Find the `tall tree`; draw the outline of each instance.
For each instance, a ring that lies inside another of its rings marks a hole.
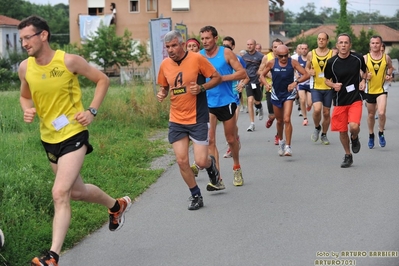
[[[363,54],[365,54],[369,52],[370,45],[369,47],[369,45],[371,37],[376,34],[373,30],[368,30],[362,29],[359,36],[354,40],[352,48],[357,52]]]
[[[104,71],[108,68],[116,66],[116,67],[127,66],[133,62],[139,65],[148,59],[147,51],[142,44],[138,44],[131,39],[131,33],[126,29],[123,36],[116,36],[115,25],[107,26],[101,25],[96,32],[96,35],[94,36],[84,44],[83,43],[81,52],[86,60],[93,62],[102,67]]]
[[[340,16],[339,18],[337,27],[335,32],[337,36],[342,33],[347,33],[352,39],[353,40],[355,36],[351,27],[351,24],[349,20],[348,21],[347,8],[347,0],[339,0],[340,8]]]

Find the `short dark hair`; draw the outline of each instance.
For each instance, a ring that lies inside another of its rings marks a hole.
[[[211,33],[213,37],[217,37],[218,35],[218,33],[215,27],[211,26],[206,26],[200,29],[200,33],[207,32],[211,32]]]
[[[36,32],[43,31],[43,30],[48,32],[48,37],[47,39],[49,43],[50,41],[51,34],[50,29],[46,20],[38,16],[34,15],[32,15],[22,20],[19,24],[17,28],[20,30],[24,28],[30,26],[32,26],[38,31]]]
[[[345,36],[349,38],[349,43],[352,43],[352,40],[350,35],[346,33],[342,33],[338,35],[337,38],[337,42],[338,40],[338,38],[342,36]]]
[[[234,46],[235,46],[235,42],[234,38],[230,37],[231,36],[227,36],[223,38],[223,41],[228,41]]]
[[[382,37],[379,35],[374,35],[370,38],[373,39],[371,38],[376,38],[380,39],[380,42],[383,43]]]

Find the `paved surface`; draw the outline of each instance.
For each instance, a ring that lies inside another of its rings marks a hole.
[[[344,154],[337,132],[327,132],[331,143],[328,147],[311,141],[310,136],[314,127],[311,118],[307,127],[302,126],[302,120],[295,108],[292,116],[293,126],[292,157],[279,157],[273,141],[276,125],[269,129],[264,128],[265,120],[256,122],[256,132],[245,132],[249,124],[248,114],[241,113],[239,124],[242,147],[241,152],[241,163],[245,184],[241,187],[234,187],[232,183],[232,159],[221,159],[221,171],[227,189],[216,193],[207,192],[205,188],[208,181],[206,172],[200,172],[198,182],[203,194],[205,207],[197,211],[187,211],[189,192],[180,175],[177,165],[171,166],[133,205],[126,218],[126,223],[120,231],[112,232],[105,226],[62,255],[60,265],[100,265],[138,265],[143,266],[168,265],[223,265],[267,265],[278,266],[335,265],[388,266],[399,265],[399,183],[398,179],[399,149],[399,117],[397,113],[399,101],[399,83],[393,83],[389,93],[386,130],[387,147],[381,149],[378,145],[372,150],[367,148],[368,134],[366,116],[367,111],[364,107],[360,137],[362,147],[359,153],[354,156],[354,165],[347,169],[339,168]],[[221,155],[227,150],[223,135],[222,126],[218,125],[218,145]],[[370,251],[395,251],[393,258],[376,258],[370,256]],[[335,253],[339,254],[338,262],[333,261]],[[319,259],[324,263],[316,264]]]

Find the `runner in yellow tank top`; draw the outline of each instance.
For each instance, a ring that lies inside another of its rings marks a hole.
[[[90,153],[93,149],[89,142],[89,135],[86,127],[92,123],[109,87],[109,80],[102,72],[91,66],[80,56],[52,50],[49,44],[50,30],[46,21],[38,16],[30,16],[19,23],[18,27],[21,44],[30,57],[22,62],[19,67],[18,72],[21,83],[20,92],[20,102],[26,123],[32,123],[37,112],[40,122],[40,128],[42,143],[56,177],[52,189],[54,208],[52,243],[50,250],[42,257],[33,258],[30,265],[35,266],[51,265],[58,266],[59,255],[71,221],[71,208],[69,202],[75,200],[101,204],[107,207],[110,217],[109,230],[114,231],[119,229],[123,226],[125,212],[130,208],[131,201],[128,196],[117,199],[112,198],[98,187],[90,184],[84,184],[80,172],[85,155]],[[94,96],[89,108],[85,110],[81,101],[81,93],[76,74],[83,75],[96,84]]]
[[[313,107],[313,113],[312,115],[315,128],[311,136],[311,140],[315,142],[319,141],[319,136],[321,131],[321,143],[325,145],[329,145],[329,141],[327,137],[327,133],[330,123],[330,111],[332,103],[332,98],[333,94],[331,89],[325,84],[324,69],[328,59],[335,55],[335,53],[327,47],[329,40],[329,36],[323,32],[318,34],[317,39],[317,43],[318,47],[308,53],[307,58],[306,69],[311,77],[310,85]]]
[[[367,68],[367,87],[365,93],[365,99],[367,103],[368,117],[367,119],[369,132],[369,137],[368,146],[371,150],[374,146],[374,141],[375,137],[374,132],[375,118],[376,110],[378,110],[378,129],[379,143],[380,147],[385,147],[386,143],[384,131],[386,120],[386,110],[388,90],[392,77],[393,68],[391,58],[381,49],[383,44],[382,38],[379,36],[373,36],[370,40],[370,52],[364,56]]]
[[[69,71],[64,62],[65,52],[57,50],[49,64],[43,65],[39,65],[36,61],[35,57],[29,57],[27,63],[27,68],[30,70],[26,72],[25,78],[28,84],[32,95],[32,99],[35,104],[37,114],[40,118],[40,129],[42,141],[53,144],[61,142],[87,129],[88,128],[75,121],[75,114],[84,110],[81,100],[81,93],[78,81],[77,76]],[[53,123],[57,118],[65,115],[68,125],[58,130],[54,127]],[[39,75],[43,78],[38,79]],[[60,88],[55,91],[54,88]]]

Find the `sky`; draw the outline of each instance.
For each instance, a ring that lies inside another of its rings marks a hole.
[[[348,12],[354,12],[358,11],[367,12],[371,12],[380,11],[381,15],[389,16],[393,16],[399,8],[399,0],[348,0],[347,8]],[[305,7],[308,3],[313,2],[316,7],[316,12],[319,13],[321,7],[328,7],[335,8],[339,11],[339,0],[318,0],[314,1],[306,0],[302,1],[294,0],[284,0],[284,9],[287,9],[295,13],[301,12],[301,7]],[[68,4],[68,0],[29,0],[29,2],[40,4],[49,4],[54,5],[59,3]]]
[[[367,13],[370,12],[380,11],[381,15],[393,17],[396,12],[399,8],[399,0],[348,0],[347,11],[350,12],[362,11]],[[316,12],[320,13],[322,7],[326,7],[335,8],[339,11],[339,0],[320,0],[312,1],[306,0],[302,1],[294,0],[284,0],[284,9],[287,10],[287,9],[295,13],[301,12],[301,7],[305,7],[309,3],[314,3],[316,7]]]

